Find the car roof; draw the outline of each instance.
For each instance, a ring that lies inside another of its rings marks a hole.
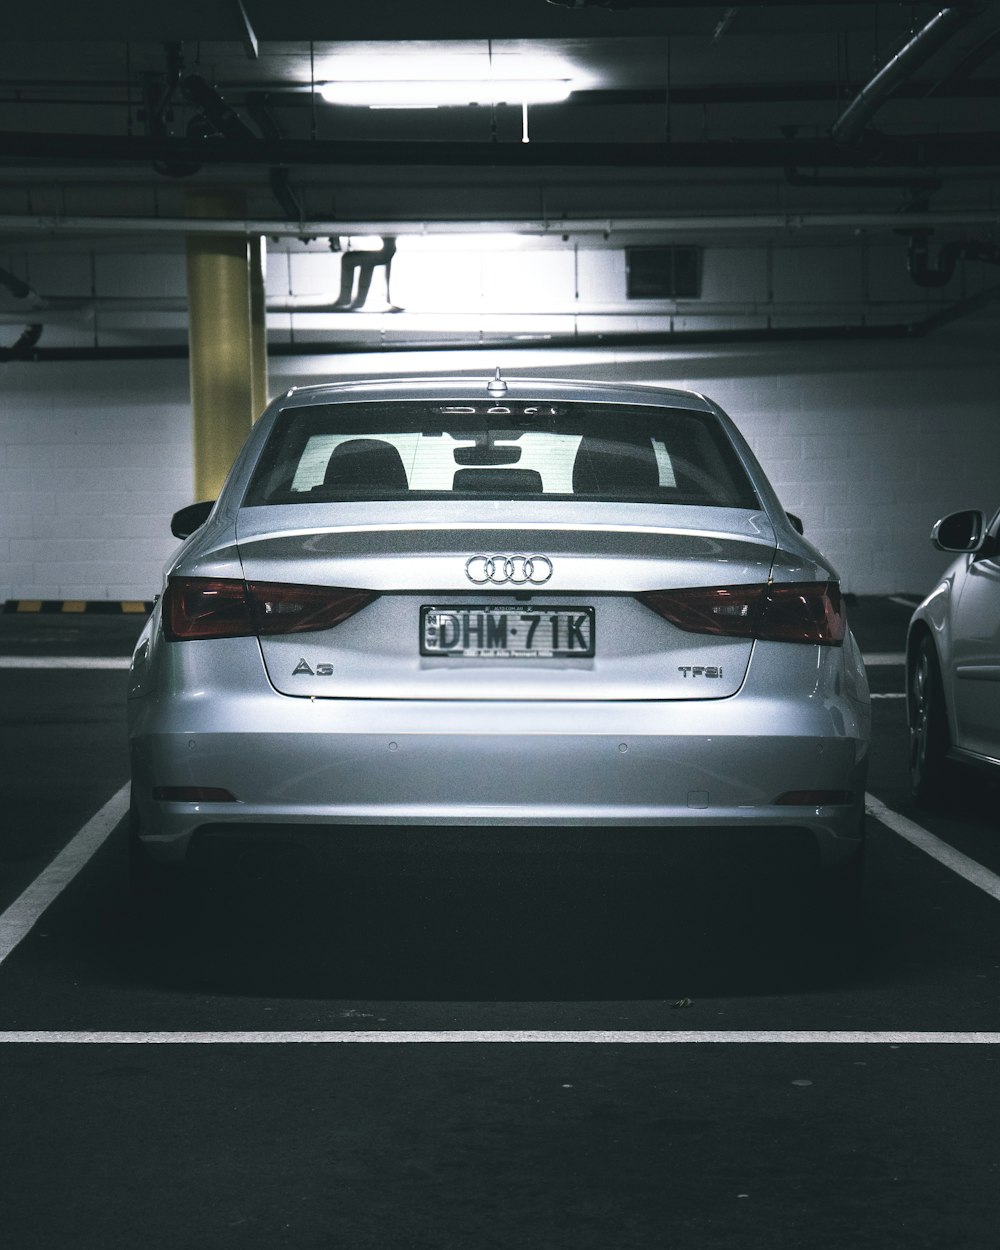
[[[292,407],[351,401],[420,400],[432,397],[436,400],[492,400],[499,404],[508,401],[544,399],[554,402],[587,400],[591,402],[678,407],[703,412],[718,411],[710,401],[696,392],[677,388],[621,383],[563,379],[508,377],[501,379],[507,388],[501,392],[495,378],[481,376],[429,376],[326,383],[292,388],[281,398],[281,407]]]

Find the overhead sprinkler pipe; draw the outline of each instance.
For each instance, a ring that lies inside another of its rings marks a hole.
[[[912,212],[902,217],[898,211],[865,212],[728,214],[590,218],[482,219],[477,221],[313,219],[295,222],[274,218],[210,218],[27,214],[0,214],[0,234],[8,238],[17,235],[89,235],[240,234],[325,239],[335,236],[388,236],[448,241],[449,236],[509,235],[512,245],[520,238],[563,240],[563,236],[591,236],[602,242],[628,236],[684,232],[699,235],[736,232],[804,234],[814,230],[842,230],[881,229],[893,231],[954,227],[990,230],[1000,227],[1000,208]]]
[[[856,143],[860,138],[867,124],[886,100],[969,21],[978,11],[979,5],[964,4],[945,7],[921,29],[875,76],[859,93],[833,126],[831,133],[836,142],[846,146]]]

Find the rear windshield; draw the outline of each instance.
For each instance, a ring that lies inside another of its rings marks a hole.
[[[277,420],[252,479],[245,502],[247,506],[301,503],[411,499],[573,499],[758,508],[757,496],[721,424],[711,415],[670,408],[582,403],[436,403],[401,401],[388,403],[347,403],[286,409]]]

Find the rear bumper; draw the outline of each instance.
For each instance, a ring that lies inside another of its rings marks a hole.
[[[163,714],[138,715],[131,742],[134,787],[142,839],[156,859],[181,861],[196,830],[208,825],[250,830],[255,826],[329,828],[363,825],[456,826],[645,826],[742,829],[751,840],[755,830],[803,829],[814,838],[824,863],[837,863],[857,849],[863,814],[868,742],[859,721],[856,734],[845,734],[844,708],[804,708],[796,733],[769,733],[780,709],[752,708],[741,698],[697,705],[643,704],[462,704],[291,700],[270,694],[260,715],[245,717],[242,727],[219,723],[218,709],[202,727],[192,713],[182,730],[163,723]],[[236,803],[183,803],[154,800],[153,786],[211,786],[230,791]],[[849,806],[805,807],[776,804],[777,797],[791,790],[850,790],[855,798]]]
[[[129,706],[130,751],[139,836],[156,860],[182,862],[197,830],[309,829],[322,838],[349,827],[568,827],[732,829],[764,842],[763,830],[800,830],[815,843],[824,864],[836,864],[856,852],[862,835],[871,709],[861,656],[850,636],[842,649],[757,643],[742,688],[734,697],[680,701],[573,701],[298,698],[280,695],[268,684],[256,639],[149,646],[155,631],[149,627],[134,661]],[[154,787],[220,787],[236,797],[233,803],[179,803],[153,799]],[[801,807],[775,803],[787,791],[851,791],[852,803],[826,807]]]

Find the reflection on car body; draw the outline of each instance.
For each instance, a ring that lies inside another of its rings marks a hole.
[[[189,534],[169,566],[162,595],[134,655],[129,705],[134,857],[140,871],[183,861],[203,837],[243,838],[303,831],[334,841],[347,827],[463,827],[474,846],[477,828],[591,829],[611,840],[635,829],[667,838],[729,831],[749,847],[790,838],[856,892],[861,856],[871,711],[864,668],[847,620],[837,574],[787,516],[743,437],[716,404],[694,393],[651,387],[529,380],[424,379],[297,388],[273,403],[253,430],[214,507],[177,514],[175,531]]]
[[[1000,776],[1000,512],[987,524],[986,516],[979,510],[965,510],[946,516],[935,525],[931,536],[936,548],[957,556],[936,586],[914,612],[908,632],[906,668],[912,790],[918,801],[934,805],[946,799],[951,784],[951,766],[957,762],[980,766]]]

